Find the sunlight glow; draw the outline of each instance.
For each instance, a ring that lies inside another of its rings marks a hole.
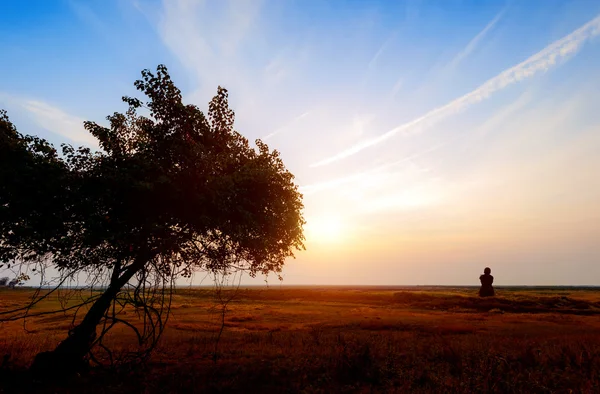
[[[308,218],[305,227],[306,238],[308,242],[323,243],[329,244],[342,242],[345,237],[345,227],[341,219],[335,216],[317,216],[319,217]]]

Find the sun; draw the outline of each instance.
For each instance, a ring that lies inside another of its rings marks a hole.
[[[322,243],[338,243],[343,240],[344,232],[344,225],[341,219],[335,216],[318,216],[307,219],[305,227],[307,241]]]

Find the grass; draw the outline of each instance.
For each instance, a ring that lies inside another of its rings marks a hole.
[[[404,288],[284,287],[240,289],[228,306],[224,332],[215,355],[215,339],[220,326],[219,306],[212,291],[203,289],[177,289],[171,319],[159,346],[145,366],[120,370],[97,369],[66,382],[38,385],[27,376],[26,368],[39,351],[52,349],[65,335],[70,323],[69,316],[47,316],[29,321],[25,333],[22,322],[0,324],[0,355],[10,354],[10,362],[0,372],[0,385],[5,391],[96,392],[142,393],[167,392],[265,392],[316,393],[347,392],[405,392],[591,393],[600,392],[600,293],[594,289],[558,288],[554,289],[518,288],[497,289],[498,297],[479,299],[474,288]],[[5,309],[26,299],[29,290],[0,291],[0,309]],[[113,346],[126,349],[130,342],[124,331],[117,330],[112,336]],[[57,306],[50,299],[40,310]]]

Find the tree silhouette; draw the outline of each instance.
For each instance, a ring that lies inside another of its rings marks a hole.
[[[0,262],[20,266],[21,271],[44,273],[46,268],[53,267],[61,274],[51,292],[39,291],[28,306],[3,314],[5,321],[36,315],[29,308],[66,282],[83,274],[90,286],[104,289],[67,308],[76,312],[87,309],[83,319],[76,319],[67,337],[53,351],[37,355],[31,369],[60,375],[74,372],[83,366],[95,345],[106,348],[101,341],[107,331],[116,324],[123,324],[135,331],[140,345],[150,341],[149,352],[159,336],[166,321],[173,282],[178,276],[188,277],[198,270],[220,275],[242,270],[250,275],[280,273],[285,260],[303,247],[302,197],[277,152],[257,139],[257,150],[233,128],[234,114],[228,105],[228,91],[219,87],[206,116],[194,105],[183,105],[180,91],[173,83],[165,66],[159,65],[155,74],[146,69],[134,86],[148,97],[146,104],[138,98],[122,97],[129,110],[108,116],[109,127],[85,121],[85,128],[97,138],[102,152],[62,145],[62,156],[44,139],[19,134],[4,112],[0,113]],[[134,308],[145,324],[142,328],[122,318],[118,312],[127,307]]]

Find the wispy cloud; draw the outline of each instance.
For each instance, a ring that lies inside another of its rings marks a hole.
[[[85,2],[70,0],[67,3],[69,6],[77,16],[80,19],[99,33],[104,35],[106,37],[109,35],[110,29],[92,10]]]
[[[367,179],[373,180],[373,175],[377,174],[396,166],[406,163],[412,163],[412,161],[438,149],[443,145],[439,144],[428,149],[392,162],[381,165],[369,170],[338,178],[331,180],[303,186],[300,189],[303,194],[312,194],[317,192],[329,190],[347,184],[351,184],[357,182],[361,182]]]
[[[382,54],[387,48],[395,39],[397,35],[397,32],[395,32],[389,35],[389,36],[371,59],[368,64],[368,69],[371,70],[375,67],[377,63],[379,58]]]
[[[468,44],[451,60],[446,67],[448,69],[453,69],[459,65],[464,59],[474,52],[481,42],[485,37],[494,27],[497,23],[502,17],[506,11],[506,6],[474,37],[470,40]]]
[[[389,96],[390,99],[393,99],[398,93],[402,88],[405,82],[404,78],[402,77],[401,77],[396,80],[396,81]]]
[[[494,93],[508,86],[543,72],[556,65],[558,61],[576,53],[587,40],[600,34],[600,14],[592,20],[568,35],[553,43],[524,61],[506,70],[487,81],[474,90],[407,123],[401,125],[375,138],[360,143],[342,152],[313,164],[312,167],[323,166],[353,155],[367,148],[377,145],[399,133],[412,133],[419,132],[446,117],[466,109],[473,104],[477,103],[489,97]]]
[[[174,0],[164,0],[156,18],[158,34],[166,46],[182,64],[193,79],[185,95],[185,100],[200,104],[209,101],[219,85],[225,87],[231,92],[230,101],[236,112],[237,123],[251,139],[265,136],[269,139],[285,130],[279,126],[293,124],[309,103],[308,98],[300,92],[290,100],[290,91],[298,89],[299,73],[303,72],[302,66],[306,53],[302,40],[283,41],[271,33],[273,28],[269,22],[272,15],[267,15],[260,1],[241,1],[233,0],[213,2]],[[154,6],[145,5],[152,11]]]
[[[84,119],[68,114],[61,109],[44,102],[35,100],[27,100],[20,105],[28,111],[39,126],[57,134],[61,135],[77,142],[92,146],[97,146],[97,140],[90,133],[85,130],[83,125]]]
[[[26,111],[35,123],[42,128],[67,138],[75,142],[84,144],[94,148],[98,147],[97,140],[90,133],[85,130],[83,125],[84,119],[69,114],[59,108],[39,100],[25,99],[8,94],[0,92],[0,100],[14,108]]]
[[[240,65],[244,52],[240,46],[248,44],[257,52],[261,47],[255,42],[263,39],[261,27],[258,23],[261,17],[260,13],[262,5],[262,1],[232,1],[214,2],[171,0],[163,0],[158,25],[159,34],[166,45],[175,55],[198,79],[203,88],[212,94],[216,87],[215,81],[221,84],[245,86],[250,83],[248,74],[249,68]],[[284,66],[282,59],[273,59],[265,68],[266,74],[282,73]],[[262,56],[256,55],[262,60]]]
[[[292,120],[284,126],[278,129],[262,138],[265,141],[279,134],[284,132],[289,129],[289,127],[301,120],[309,115],[310,115],[310,111],[306,111]]]

